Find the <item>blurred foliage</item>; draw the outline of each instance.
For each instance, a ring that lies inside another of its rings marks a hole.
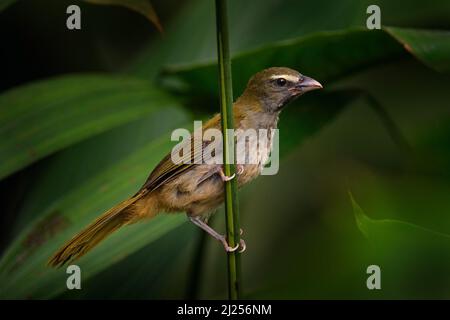
[[[149,21],[153,23],[157,29],[162,33],[163,29],[158,16],[155,10],[149,0],[83,0],[86,2],[94,4],[103,5],[109,5],[122,6],[129,9],[137,12],[141,14],[146,17]],[[13,4],[16,0],[2,0],[0,3],[0,11],[4,9]]]
[[[157,14],[149,0],[84,0],[87,2],[95,4],[106,5],[112,5],[123,6],[130,9],[135,11],[143,15],[157,27],[160,32],[162,32],[163,28],[160,22]]]
[[[78,76],[68,76],[40,82],[11,90],[0,97],[0,105],[9,106],[1,109],[0,120],[1,135],[0,156],[3,160],[0,166],[0,179],[47,155],[91,136],[128,122],[135,120],[159,109],[175,107],[176,101],[164,92],[155,88],[151,83],[139,79],[98,75],[80,75]]]
[[[286,41],[236,56],[233,62],[235,85],[240,93],[244,89],[248,79],[259,70],[275,65],[288,65],[301,70],[305,74],[313,74],[326,84],[331,80],[335,80],[349,75],[366,67],[391,59],[397,59],[403,56],[405,50],[416,56],[432,68],[442,72],[450,71],[450,32],[428,31],[393,28],[385,28],[386,31],[350,30],[335,32],[325,32],[304,37],[297,40]],[[217,88],[214,81],[217,77],[216,65],[212,62],[201,66],[173,67],[166,72],[180,77],[186,82],[185,89],[190,95],[201,95],[216,94]],[[397,43],[387,35],[392,34]]]
[[[245,1],[231,0],[230,17],[235,94],[239,95],[251,74],[263,68],[276,65],[290,66],[325,83],[326,90],[303,97],[284,111],[279,122],[282,159],[279,175],[260,178],[241,191],[242,223],[248,248],[243,258],[244,294],[249,298],[450,298],[449,249],[450,133],[449,93],[450,75],[450,1],[439,0],[425,6],[422,1],[307,1],[291,0]],[[119,8],[82,5],[83,27],[79,33],[64,30],[64,10],[70,1],[41,1],[40,12],[48,10],[45,19],[31,16],[37,3],[0,1],[0,27],[8,50],[1,53],[0,60],[6,71],[0,95],[0,190],[4,196],[1,223],[0,297],[5,298],[62,298],[66,299],[115,298],[225,298],[225,256],[221,247],[185,221],[184,215],[161,216],[154,220],[124,228],[80,260],[83,291],[67,291],[65,269],[49,270],[44,262],[59,245],[104,210],[134,193],[163,155],[170,150],[170,131],[178,127],[190,127],[191,120],[218,112],[215,64],[215,38],[213,0],[183,1],[152,1],[166,31],[164,37],[149,28],[146,20]],[[384,28],[380,31],[364,31],[367,4],[380,4]],[[369,291],[366,287],[366,268],[375,263],[382,269],[382,291]],[[412,150],[400,149],[391,126],[411,146]],[[224,229],[221,209],[212,222],[215,227]],[[36,61],[20,54],[23,50],[34,52]],[[113,29],[120,17],[120,28]],[[14,37],[7,34],[18,28]]]

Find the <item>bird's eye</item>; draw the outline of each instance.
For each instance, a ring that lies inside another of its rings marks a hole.
[[[287,82],[287,80],[283,78],[279,78],[276,80],[276,84],[281,87],[285,86]]]

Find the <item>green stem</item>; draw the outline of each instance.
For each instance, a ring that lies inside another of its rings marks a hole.
[[[235,143],[234,135],[227,136],[228,129],[234,129],[233,107],[232,79],[231,72],[231,61],[229,47],[228,25],[227,18],[227,0],[216,0],[217,45],[218,53],[219,76],[220,96],[221,120],[223,139],[223,146],[224,172],[226,176],[231,176],[236,173],[236,168],[234,160]],[[240,242],[239,212],[237,194],[236,178],[229,181],[225,182],[225,206],[226,224],[227,240],[230,246],[234,247]],[[240,298],[241,283],[240,266],[240,255],[237,251],[228,253],[228,279],[229,299],[236,300]]]

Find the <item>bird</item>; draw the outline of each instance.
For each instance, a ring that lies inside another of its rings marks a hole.
[[[155,217],[158,213],[173,213],[184,212],[190,221],[221,242],[226,251],[245,250],[246,245],[243,239],[234,247],[229,246],[226,238],[208,225],[208,218],[224,202],[224,182],[236,178],[239,188],[259,176],[269,157],[273,143],[271,131],[276,129],[280,113],[287,104],[307,92],[323,88],[319,82],[293,69],[285,67],[272,67],[263,70],[252,76],[242,94],[233,104],[233,117],[236,130],[236,158],[245,151],[242,149],[248,147],[252,161],[237,164],[236,174],[232,176],[225,176],[222,164],[203,161],[190,161],[203,156],[203,150],[212,143],[200,137],[189,139],[184,146],[188,146],[188,151],[180,157],[186,161],[174,163],[172,153],[165,156],[150,174],[143,186],[131,197],[121,202],[104,213],[66,243],[49,258],[48,265],[52,267],[60,267],[65,264],[76,260],[88,252],[109,235],[124,226]],[[243,132],[248,129],[268,131],[264,145],[259,145],[258,149],[241,142],[246,138]],[[221,129],[221,114],[217,114],[203,125],[202,130]],[[213,155],[222,158],[221,143],[216,143]]]

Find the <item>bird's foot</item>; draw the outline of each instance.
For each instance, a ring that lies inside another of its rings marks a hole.
[[[219,173],[223,181],[229,181],[235,178],[237,172],[237,174],[237,175],[241,175],[244,171],[244,167],[242,164],[239,164],[236,166],[237,170],[238,171],[232,175],[230,176],[225,175],[224,171],[222,166],[219,170]]]
[[[227,241],[225,236],[222,236],[220,240],[222,243],[224,247],[226,252],[234,252],[239,249],[239,253],[241,253],[245,251],[246,249],[246,244],[244,240],[242,239],[240,239],[240,243],[233,247],[230,246]]]
[[[236,247],[231,247],[228,243],[226,237],[223,235],[222,235],[220,240],[222,243],[226,252],[232,252],[236,251],[239,247],[239,245],[234,246]]]
[[[239,244],[233,247],[230,246],[227,241],[226,236],[220,234],[205,223],[201,218],[193,216],[188,216],[191,221],[196,225],[201,228],[209,234],[215,239],[221,242],[227,252],[233,252],[239,249],[240,248],[239,252],[241,253],[245,251],[246,247],[245,241],[241,238]],[[240,235],[244,234],[242,229],[240,229],[240,230]]]
[[[235,174],[234,174],[231,176],[229,176],[225,175],[224,170],[223,172],[223,168],[220,168],[219,173],[221,177],[224,182],[227,181],[228,181],[232,180],[235,176]]]

